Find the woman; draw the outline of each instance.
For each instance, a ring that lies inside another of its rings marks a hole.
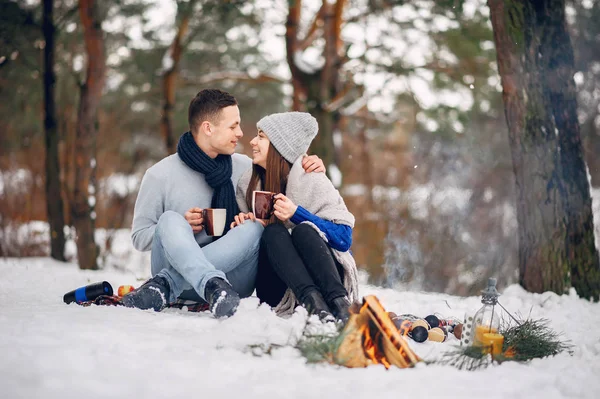
[[[308,113],[288,112],[265,116],[257,123],[258,135],[250,142],[253,152],[253,168],[240,178],[237,188],[237,198],[241,213],[235,219],[232,226],[242,223],[246,219],[256,219],[251,212],[253,190],[277,192],[273,216],[262,223],[266,225],[261,241],[256,288],[259,299],[274,307],[279,315],[292,313],[298,302],[306,307],[310,314],[317,314],[322,321],[336,319],[343,322],[348,320],[350,303],[358,300],[356,263],[349,252],[355,218],[349,211],[339,193],[324,173],[305,173],[302,167],[302,158],[318,131],[317,120]]]

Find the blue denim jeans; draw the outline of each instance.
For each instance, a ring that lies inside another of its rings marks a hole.
[[[216,241],[201,247],[196,243],[191,226],[183,216],[173,211],[167,211],[160,216],[156,229],[151,250],[151,272],[153,276],[158,275],[167,279],[171,288],[169,302],[173,302],[178,298],[197,300],[205,300],[204,293],[206,282],[213,277],[219,277],[227,280],[241,297],[248,297],[254,292],[257,270],[259,243],[264,228],[260,223],[249,221],[228,231],[226,235]]]

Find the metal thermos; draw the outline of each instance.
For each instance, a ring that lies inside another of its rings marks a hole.
[[[113,296],[113,288],[108,282],[104,281],[103,282],[99,282],[78,288],[65,294],[63,298],[64,302],[67,304],[74,302],[80,303],[93,300],[102,295]]]

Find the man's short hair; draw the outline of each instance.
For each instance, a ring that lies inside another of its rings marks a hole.
[[[238,104],[235,98],[230,94],[224,91],[217,89],[204,89],[197,93],[197,94],[191,101],[188,110],[188,121],[190,130],[193,134],[197,130],[202,122],[206,120],[216,124],[220,115],[221,109]]]

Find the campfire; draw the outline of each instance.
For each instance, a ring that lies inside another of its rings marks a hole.
[[[374,364],[382,364],[387,368],[393,365],[402,368],[412,367],[421,360],[412,350],[404,337],[408,333],[409,323],[401,325],[400,329],[397,329],[378,299],[374,296],[365,296],[361,307],[358,303],[351,308],[352,314],[342,333],[343,340],[334,355],[336,363],[349,367],[364,367]]]

